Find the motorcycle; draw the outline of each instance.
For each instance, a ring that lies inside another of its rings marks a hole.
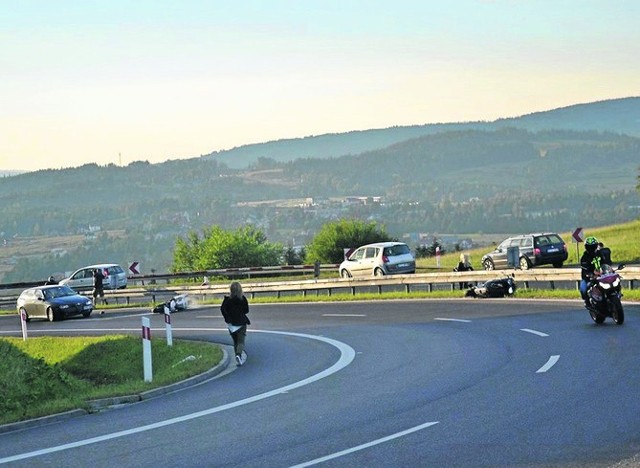
[[[472,297],[489,298],[513,296],[517,288],[514,280],[512,276],[499,279],[492,279],[478,286],[471,286],[465,294],[466,297]]]
[[[624,268],[623,264],[618,265],[616,269],[605,263],[601,268],[600,274],[594,275],[587,289],[587,295],[589,299],[590,307],[588,307],[589,312],[592,319],[596,324],[602,324],[608,316],[618,325],[624,324],[624,311],[621,302],[622,295],[621,284],[622,277],[616,272]]]
[[[159,304],[152,308],[152,313],[164,313],[165,308],[167,308],[171,314],[178,311],[186,310],[189,306],[189,300],[188,295],[184,294],[174,296],[166,302]]]

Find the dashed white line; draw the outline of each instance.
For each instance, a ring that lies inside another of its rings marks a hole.
[[[438,421],[434,422],[429,422],[379,439],[354,447],[319,458],[290,467],[293,468],[302,468],[314,465],[337,458],[374,446],[418,431],[432,426],[438,424]]]
[[[364,314],[322,314],[322,316],[327,317],[365,317],[368,315]]]
[[[447,321],[456,322],[469,323],[472,321],[470,320],[463,319],[445,318],[434,318],[434,320],[441,321]]]
[[[552,368],[558,361],[560,357],[559,355],[552,355],[549,359],[546,364],[536,371],[536,373],[542,373],[546,372]]]
[[[530,329],[521,329],[521,331],[533,334],[539,336],[544,337],[548,337],[549,335],[545,333]]]

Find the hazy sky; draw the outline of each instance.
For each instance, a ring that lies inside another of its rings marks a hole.
[[[439,122],[492,120],[585,102],[640,95],[640,2],[633,0],[360,0],[208,0],[2,0],[0,4],[0,170],[74,167],[88,163],[126,165],[139,159],[154,162],[197,156],[250,143],[354,130]]]

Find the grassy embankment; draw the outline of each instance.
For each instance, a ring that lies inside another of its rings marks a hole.
[[[185,379],[210,369],[219,363],[222,357],[222,351],[219,346],[208,343],[174,339],[172,347],[168,347],[165,340],[152,340],[153,382],[144,382],[142,348],[139,337],[114,335],[100,337],[31,337],[24,341],[20,338],[0,338],[0,378],[3,383],[0,393],[0,424],[35,418],[79,408],[90,410],[88,401],[102,398],[135,394]]]

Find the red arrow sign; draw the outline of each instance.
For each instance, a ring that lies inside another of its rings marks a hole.
[[[578,227],[572,234],[574,241],[578,243],[583,242],[584,238],[584,234],[583,229],[582,227]]]
[[[132,262],[130,266],[129,265],[129,270],[134,274],[140,274],[139,269],[138,271],[139,262],[134,262],[136,261]]]

